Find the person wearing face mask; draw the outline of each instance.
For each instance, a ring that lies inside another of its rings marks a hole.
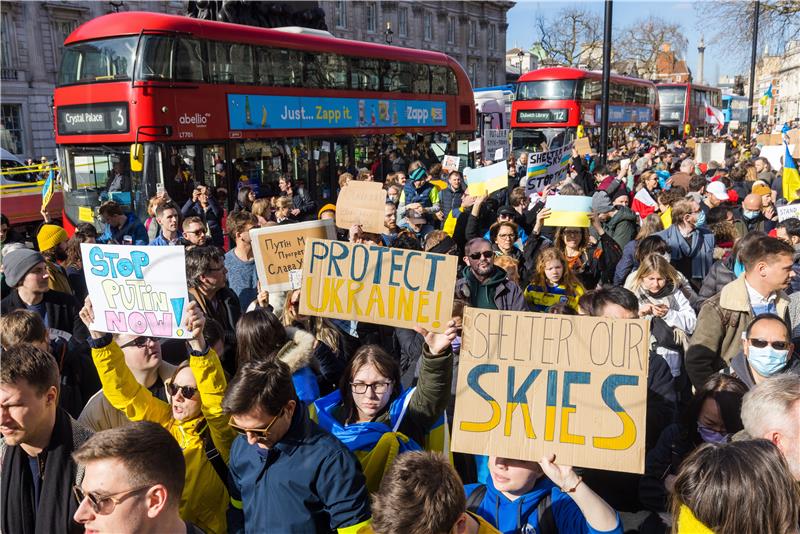
[[[227,532],[225,514],[229,497],[226,485],[228,477],[226,465],[235,433],[228,425],[221,409],[227,383],[220,361],[215,351],[208,347],[203,336],[205,317],[198,303],[190,302],[185,311],[185,328],[191,332],[190,347],[190,359],[177,367],[165,386],[170,397],[168,402],[158,399],[145,387],[140,384],[126,365],[122,350],[110,334],[90,330],[92,356],[103,386],[104,395],[114,407],[120,410],[132,421],[148,421],[157,423],[169,431],[182,450],[186,461],[186,482],[179,513],[183,519],[196,525],[204,532],[217,534]],[[80,315],[87,328],[94,322],[94,313],[91,301],[87,298]]]
[[[37,234],[37,241],[41,254],[44,256],[48,274],[48,284],[50,289],[73,295],[73,292],[65,271],[59,264],[67,259],[67,242],[69,238],[63,228],[56,225],[48,224],[42,225]]]
[[[742,213],[744,221],[748,231],[760,231],[768,233],[775,227],[775,222],[766,216],[770,214],[774,217],[774,210],[769,207],[764,210],[761,196],[751,193],[745,197],[742,206],[743,208]],[[766,210],[770,210],[768,214]]]
[[[639,500],[644,508],[656,514],[668,513],[675,482],[681,462],[695,449],[704,443],[720,443],[728,441],[732,435],[744,429],[740,414],[743,399],[748,387],[737,378],[723,374],[716,374],[710,378],[694,396],[677,422],[666,427],[659,437],[655,446],[647,454],[645,460],[645,471],[638,485]],[[663,524],[658,516],[654,515],[647,519],[640,532],[665,532]]]
[[[744,382],[748,389],[772,376],[783,373],[800,374],[800,359],[794,355],[794,348],[790,338],[790,329],[784,320],[772,313],[767,313],[756,316],[748,326],[742,341],[743,350],[736,355],[731,362],[731,371]]]
[[[696,289],[700,287],[714,260],[713,256],[715,241],[713,233],[707,229],[698,226],[698,218],[702,212],[698,202],[688,199],[683,199],[675,202],[672,206],[672,225],[665,230],[655,234],[665,240],[670,248],[672,265],[688,279]]]

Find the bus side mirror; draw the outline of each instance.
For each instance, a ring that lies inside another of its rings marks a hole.
[[[136,143],[131,145],[130,150],[130,167],[132,172],[141,172],[143,169],[144,158],[143,149],[143,144]]]

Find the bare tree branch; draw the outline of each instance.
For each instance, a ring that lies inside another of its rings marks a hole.
[[[550,20],[540,14],[536,23],[536,30],[537,38],[542,48],[552,62],[559,65],[570,66],[587,65],[593,69],[591,50],[597,45],[599,38],[599,30],[602,26],[599,16],[585,9],[577,7],[560,9]]]
[[[667,22],[659,17],[651,16],[635,22],[618,32],[614,45],[615,61],[625,61],[638,66],[638,72],[632,73],[642,76],[648,76],[655,71],[656,60],[663,44],[668,44],[678,57],[685,53],[688,43],[681,25]]]

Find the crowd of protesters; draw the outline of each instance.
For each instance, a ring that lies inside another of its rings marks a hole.
[[[390,149],[382,177],[373,169],[341,169],[339,184],[383,178],[387,196],[383,233],[371,234],[354,225],[338,239],[457,256],[459,264],[452,317],[443,333],[300,314],[300,291],[271,294],[259,285],[250,233],[253,228],[335,217],[335,205],[317,206],[299,183],[281,176],[279,197],[261,198],[244,184],[230,213],[216,201],[210,188],[198,184],[182,207],[162,193],[151,199],[145,223],[112,200],[99,207],[100,228],[80,224],[72,237],[53,223],[40,226],[34,249],[25,247],[3,219],[0,399],[1,532],[196,533],[288,533],[292,532],[391,533],[748,533],[783,534],[800,530],[800,276],[800,219],[778,220],[778,207],[787,203],[779,174],[750,142],[727,136],[725,160],[698,164],[688,143],[632,141],[611,152],[606,165],[573,151],[568,176],[538,192],[527,189],[527,153],[507,158],[509,185],[489,195],[471,196],[461,172]],[[645,320],[650,322],[644,475],[568,467],[550,453],[538,461],[448,453],[445,437],[453,410],[464,307]],[[82,274],[81,242],[184,247],[190,303],[184,315],[190,342],[93,331],[94,311]],[[546,199],[551,194],[591,197],[590,227],[549,227]]]

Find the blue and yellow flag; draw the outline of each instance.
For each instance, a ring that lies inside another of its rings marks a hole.
[[[798,195],[798,190],[800,190],[800,174],[798,170],[797,164],[793,158],[789,149],[788,143],[784,139],[785,152],[782,179],[783,191],[783,195],[789,203],[797,199],[800,195]]]
[[[769,86],[759,101],[762,106],[766,106],[768,100],[773,98],[772,82]]]
[[[485,194],[490,194],[508,186],[508,167],[506,161],[501,161],[492,165],[478,168],[467,168],[464,172],[464,177],[468,186],[467,193],[472,196],[481,196]]]
[[[42,188],[42,210],[46,209],[53,196],[55,188],[55,171],[51,169],[47,178]]]

